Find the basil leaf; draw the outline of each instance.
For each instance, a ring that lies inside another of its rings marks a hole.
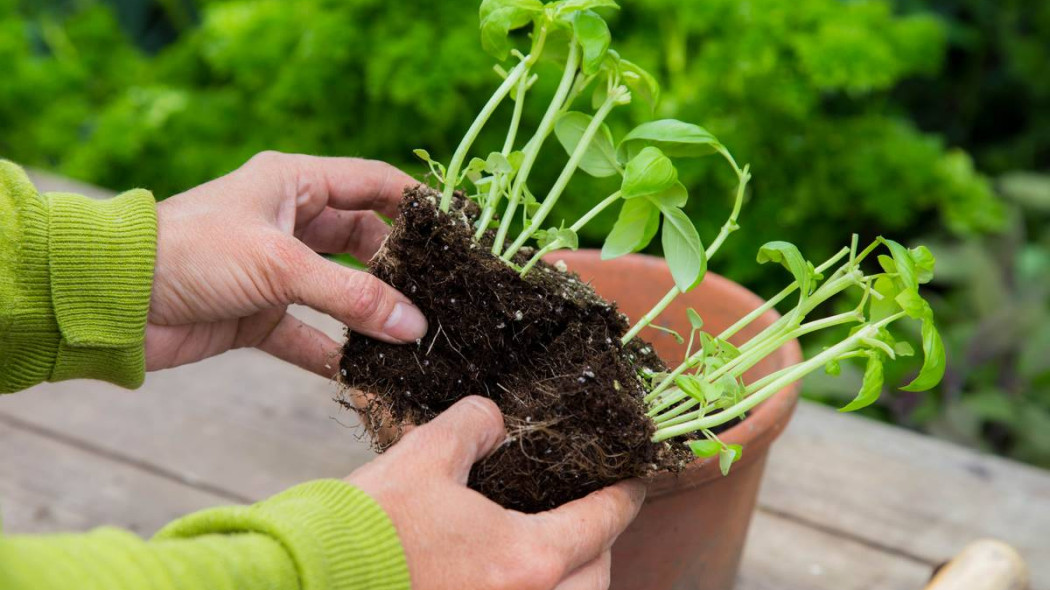
[[[618,154],[625,160],[629,160],[646,146],[659,147],[668,157],[698,157],[710,155],[723,147],[710,132],[696,125],[672,119],[655,121],[643,124],[635,128],[624,138],[619,147]]]
[[[678,173],[673,163],[658,147],[647,147],[626,164],[621,190],[624,199],[629,199],[656,194],[660,193],[674,186],[678,180]]]
[[[514,171],[514,168],[506,157],[502,153],[496,152],[492,152],[488,157],[486,161],[486,170],[493,174],[508,174]]]
[[[592,75],[598,72],[604,61],[611,42],[611,34],[608,26],[603,18],[593,11],[586,10],[577,13],[573,19],[573,28],[576,39],[582,49],[581,69],[585,75]]]
[[[589,10],[596,8],[605,8],[620,9],[619,5],[613,0],[566,0],[558,5],[558,14],[562,15],[577,11]]]
[[[590,175],[601,178],[615,175],[619,173],[619,165],[616,159],[616,154],[610,129],[603,123],[591,144],[587,147],[579,167]],[[573,154],[581,141],[586,130],[590,125],[593,119],[590,115],[573,111],[564,114],[557,122],[555,128],[555,134],[567,153]]]
[[[508,37],[510,31],[526,26],[544,12],[544,4],[539,0],[483,0],[480,7],[479,12],[481,22],[482,44],[484,50],[500,60],[506,59],[510,51],[511,47]]]
[[[929,390],[939,384],[943,378],[946,368],[946,355],[941,337],[935,326],[933,313],[928,303],[923,300],[924,310],[922,317],[922,333],[924,360],[923,365],[918,376],[909,384],[901,388],[904,391],[916,392]]]
[[[675,383],[681,391],[685,393],[697,401],[703,403],[706,398],[700,379],[692,375],[681,375],[675,379]]]
[[[625,202],[617,220],[607,237],[600,257],[605,261],[644,249],[651,241],[659,229],[660,212],[658,208],[646,199],[636,199]]]
[[[570,228],[564,228],[556,231],[557,241],[561,243],[561,247],[571,249],[569,250],[576,251],[579,247],[579,239],[577,233]]]
[[[900,291],[892,279],[886,276],[880,276],[876,280],[873,286],[873,291],[881,295],[881,299],[871,298],[870,318],[871,322],[876,323],[896,313],[898,309],[898,305],[896,299]]]
[[[915,262],[910,253],[904,246],[892,240],[883,239],[891,253],[899,279],[908,290],[917,290],[919,285],[918,275]]]
[[[719,450],[719,464],[721,472],[724,476],[728,475],[732,464],[739,460],[742,456],[742,445],[727,445]]]
[[[803,298],[811,294],[815,272],[813,268],[800,252],[796,246],[787,242],[775,241],[766,244],[760,248],[756,261],[761,264],[772,262],[781,264],[792,274],[799,286],[800,292]]]
[[[650,195],[645,198],[661,208],[683,208],[688,201],[688,191],[684,184],[677,182],[667,189],[657,194]]]
[[[933,279],[935,268],[936,259],[930,250],[925,246],[921,246],[909,250],[911,257],[915,263],[917,277],[919,284],[924,284],[928,283]]]
[[[677,287],[683,292],[688,292],[700,282],[707,270],[707,259],[697,231],[690,219],[680,209],[672,207],[661,207],[664,220],[662,235],[662,241],[665,257]]]
[[[691,326],[693,330],[699,330],[703,328],[704,323],[702,318],[696,310],[692,308],[687,308],[687,316],[690,322]]]
[[[709,458],[719,454],[722,449],[722,445],[716,441],[708,440],[698,440],[696,441],[688,441],[687,444],[694,455],[700,458]]]
[[[884,380],[883,364],[881,356],[877,354],[871,354],[868,359],[867,365],[865,371],[861,390],[853,401],[840,409],[841,412],[848,412],[855,411],[868,406],[875,402],[881,394]]]

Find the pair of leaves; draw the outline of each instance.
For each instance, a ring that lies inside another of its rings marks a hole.
[[[707,269],[706,254],[695,226],[682,210],[688,197],[685,187],[678,182],[677,171],[668,156],[673,153],[689,156],[711,153],[720,146],[714,137],[698,126],[667,119],[635,128],[618,150],[614,148],[611,133],[603,123],[580,159],[580,168],[592,176],[607,177],[619,173],[621,157],[637,148],[624,169],[623,196],[629,202],[645,197],[649,204],[625,205],[603,248],[603,258],[609,259],[645,248],[655,235],[655,208],[663,217],[662,245],[676,285],[683,292],[689,291],[701,281]],[[555,134],[568,153],[575,153],[587,131],[594,123],[593,117],[583,113],[571,112],[561,116],[555,128]]]
[[[688,199],[687,189],[678,180],[678,173],[672,161],[657,147],[650,146],[643,149],[627,163],[620,192],[626,201],[620,216],[609,235],[603,248],[603,258],[611,258],[644,249],[654,236],[655,220],[658,214],[663,216],[662,243],[666,259],[677,287],[684,292],[692,289],[701,280],[707,269],[706,254],[696,228],[682,209]]]
[[[512,48],[508,37],[510,32],[526,26],[544,14],[544,4],[539,0],[483,0],[479,10],[481,25],[482,46],[485,51],[502,61],[506,59]]]
[[[691,290],[701,281],[707,269],[707,257],[696,228],[688,217],[675,203],[681,203],[681,197],[675,196],[684,192],[684,186],[678,185],[663,199],[649,197],[626,200],[618,218],[607,238],[602,250],[602,258],[607,260],[644,249],[651,242],[659,227],[659,219],[663,217],[662,244],[666,260],[678,289],[684,292]]]
[[[428,151],[424,149],[417,149],[412,152],[428,165],[431,171],[439,181],[444,182],[446,173],[446,169],[444,165],[433,159]]]
[[[720,470],[724,476],[728,474],[733,463],[737,462],[742,458],[743,450],[742,446],[737,444],[726,445],[716,440],[700,440],[698,441],[688,441],[688,446],[695,456],[702,458],[709,458],[717,455],[719,459]]]

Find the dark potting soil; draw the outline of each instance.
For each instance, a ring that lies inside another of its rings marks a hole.
[[[407,190],[391,235],[369,266],[371,272],[408,296],[429,319],[429,333],[416,344],[391,345],[351,332],[340,365],[344,385],[371,394],[371,404],[362,412],[365,424],[425,423],[463,397],[480,394],[495,401],[504,414],[510,440],[473,468],[469,485],[504,506],[529,513],[550,509],[616,482],[666,469],[676,470],[689,459],[680,447],[650,442],[655,426],[645,415],[642,402],[645,390],[639,373],[644,367],[658,372],[666,369],[647,344],[636,340],[624,348],[619,341],[629,328],[628,320],[577,276],[541,262],[524,278],[473,239],[472,221],[477,206],[460,200],[447,215],[435,206],[440,195],[427,186]],[[523,251],[516,262],[522,265],[532,253]]]

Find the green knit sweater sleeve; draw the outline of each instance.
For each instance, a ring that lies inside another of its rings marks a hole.
[[[0,587],[4,590],[252,590],[409,590],[409,573],[395,529],[383,510],[361,490],[339,480],[323,480],[300,485],[254,506],[210,509],[173,522],[148,542],[129,533],[114,529],[100,529],[83,535],[15,536],[0,538]]]
[[[0,394],[22,390],[41,382],[85,378],[105,380],[127,388],[139,387],[145,376],[144,340],[156,249],[156,218],[154,197],[146,190],[132,190],[110,200],[100,201],[63,193],[39,194],[23,171],[11,162],[0,160]]]

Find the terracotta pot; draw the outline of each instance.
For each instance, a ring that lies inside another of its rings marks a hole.
[[[661,474],[648,481],[648,497],[637,519],[613,546],[613,590],[727,590],[733,586],[770,445],[785,428],[796,404],[799,390],[798,384],[782,390],[752,411],[750,417],[720,435],[725,442],[743,445],[743,457],[725,478],[720,474],[716,459],[694,461],[682,474]],[[598,293],[617,304],[631,318],[641,317],[674,285],[664,260],[639,254],[602,262],[597,251],[552,254],[550,261],[564,260],[569,268],[594,285]],[[690,331],[686,311],[691,306],[701,314],[708,332],[716,334],[762,304],[761,299],[740,285],[710,273],[695,291],[679,297],[656,322],[686,335]],[[748,372],[744,380],[750,381],[803,360],[797,342],[791,342]],[[683,358],[684,347],[668,334],[649,329],[642,335],[653,343],[658,353],[672,366]],[[780,316],[770,311],[731,340],[739,344],[776,320]]]

